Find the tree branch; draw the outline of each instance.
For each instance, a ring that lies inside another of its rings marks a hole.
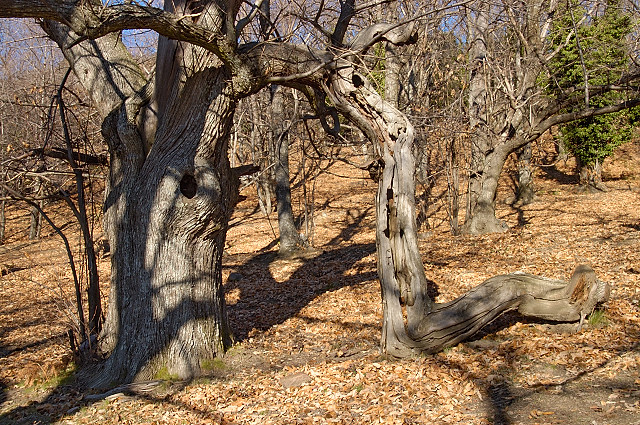
[[[49,20],[59,22],[69,27],[76,33],[89,39],[96,39],[111,33],[129,29],[150,29],[169,38],[187,42],[204,48],[212,52],[226,64],[236,69],[239,65],[235,52],[235,46],[228,40],[226,36],[218,31],[213,31],[196,24],[186,16],[179,16],[154,7],[141,5],[136,3],[122,4],[100,7],[92,7],[84,2],[79,2],[66,0],[60,1],[24,0],[0,0],[0,18],[33,18]]]
[[[624,101],[617,104],[598,108],[588,108],[577,111],[561,114],[554,115],[542,121],[534,128],[529,136],[523,144],[531,142],[535,140],[548,129],[555,125],[561,124],[577,120],[610,113],[617,112],[640,105],[640,99],[634,99],[632,100]]]
[[[108,165],[108,159],[106,155],[99,156],[77,152],[73,152],[73,157],[74,161],[78,161],[83,163],[95,165]],[[37,148],[31,150],[31,155],[36,156],[45,156],[53,158],[64,159],[68,159],[68,155],[66,151],[62,149],[54,147],[53,149],[47,150],[43,148]]]
[[[331,36],[331,44],[336,47],[341,47],[343,44],[344,37],[346,33],[348,26],[355,14],[355,0],[346,0],[341,2],[341,7],[340,14],[334,31]]]
[[[260,11],[262,4],[264,0],[256,0],[254,4],[251,6],[251,10],[247,16],[239,20],[236,26],[235,30],[238,35],[242,33],[243,29],[251,22]]]

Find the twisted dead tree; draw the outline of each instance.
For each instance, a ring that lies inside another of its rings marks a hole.
[[[292,86],[307,95],[327,131],[337,131],[339,126],[336,110],[356,125],[376,144],[378,189],[376,199],[379,270],[384,309],[382,351],[397,356],[436,351],[472,335],[501,312],[516,308],[526,315],[565,320],[578,320],[596,303],[606,298],[606,285],[581,268],[574,286],[522,274],[494,278],[453,303],[438,305],[429,299],[415,231],[413,128],[407,117],[373,90],[365,74],[358,71],[358,57],[379,40],[399,45],[413,40],[412,24],[375,24],[366,26],[350,41],[344,41],[352,19],[367,6],[357,7],[355,0],[342,1],[340,13],[329,21],[335,25],[332,31],[320,31],[327,44],[315,48],[278,39],[239,43],[249,22],[257,18],[260,0],[242,16],[240,0],[174,1],[160,9],[141,3],[105,4],[97,0],[46,2],[38,0],[0,1],[0,17],[36,17],[49,37],[57,43],[76,76],[92,96],[103,119],[102,133],[110,148],[109,186],[105,204],[105,228],[112,250],[111,292],[100,343],[104,358],[90,374],[94,386],[149,379],[161,372],[183,379],[199,375],[205,362],[224,353],[232,341],[226,315],[221,273],[224,244],[229,219],[237,198],[239,171],[231,168],[227,156],[230,131],[237,102],[270,84]],[[118,34],[122,29],[153,29],[162,35],[157,49],[155,80],[150,78],[138,65]],[[331,10],[322,3],[309,16],[313,29],[325,22]]]
[[[357,84],[363,80],[351,69],[350,79],[343,70],[339,79],[343,94],[348,94],[351,100],[356,99],[356,108],[343,108],[341,113],[359,113],[359,119],[368,119],[369,128],[378,136],[374,140],[382,141],[382,153],[376,201],[376,224],[378,271],[382,291],[383,309],[382,351],[391,355],[401,357],[423,352],[433,353],[471,337],[501,314],[514,310],[527,317],[563,322],[582,321],[597,305],[608,300],[610,289],[609,283],[598,280],[590,267],[583,265],[577,267],[569,283],[521,273],[493,277],[454,301],[437,305],[427,295],[427,282],[418,248],[415,218],[414,178],[415,166],[412,152],[413,128],[405,116],[382,99],[367,83]],[[344,97],[335,96],[331,99],[338,105],[343,106]]]
[[[434,353],[471,337],[501,314],[514,310],[527,317],[560,322],[582,321],[597,305],[608,301],[611,285],[598,279],[592,269],[585,265],[578,266],[568,282],[519,273],[493,277],[454,301],[438,305],[427,296],[427,282],[417,243],[415,203],[415,165],[412,149],[414,130],[408,118],[391,103],[382,98],[367,78],[347,63],[338,62],[327,94],[338,110],[352,121],[373,141],[378,144],[380,154],[376,203],[376,235],[379,278],[382,290],[383,316],[381,347],[383,352],[400,358],[419,353]],[[372,37],[396,44],[412,42],[412,26],[379,25],[370,27]],[[361,51],[372,43],[362,33],[349,47],[354,51]]]

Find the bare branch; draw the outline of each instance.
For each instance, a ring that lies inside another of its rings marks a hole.
[[[355,7],[354,9],[355,0],[346,0],[341,3],[341,8],[339,17],[335,28],[333,33],[331,37],[331,43],[333,46],[340,47],[343,45],[343,41],[349,24],[350,24],[351,20],[355,15]]]
[[[386,41],[392,44],[397,45],[409,44],[416,41],[416,37],[414,20],[407,22],[388,24],[378,23],[370,26],[361,31],[355,39],[350,43],[349,48],[354,51],[358,52],[362,52],[372,45],[380,41]]]
[[[238,35],[242,32],[245,27],[253,20],[260,11],[261,6],[264,0],[256,0],[256,2],[251,6],[251,10],[248,15],[244,18],[240,19],[236,25],[236,29],[235,30]]]
[[[620,111],[640,105],[640,99],[633,99],[616,104],[598,108],[588,108],[577,111],[554,115],[544,120],[538,124],[526,142],[530,142],[535,140],[548,129],[555,125],[561,124],[577,120]]]
[[[133,3],[112,5],[99,8],[94,8],[82,2],[77,2],[68,0],[59,2],[34,0],[0,0],[0,18],[33,18],[49,20],[59,22],[69,27],[78,34],[90,39],[96,39],[110,33],[128,29],[150,29],[169,38],[187,42],[204,48],[212,52],[227,64],[235,67],[239,66],[235,53],[235,47],[224,35],[217,31],[213,31],[198,25],[185,17],[170,13],[158,8]]]

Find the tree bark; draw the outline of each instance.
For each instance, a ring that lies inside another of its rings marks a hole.
[[[533,172],[531,167],[532,151],[531,143],[529,143],[517,150],[517,181],[516,198],[514,204],[518,206],[528,205],[528,204],[532,203],[535,197],[535,192],[533,178]]]
[[[469,188],[467,204],[467,215],[462,229],[463,233],[473,234],[496,233],[508,230],[508,225],[496,217],[495,205],[499,178],[507,156],[501,149],[496,149],[486,153],[472,153],[472,160],[471,173],[469,177]]]
[[[228,76],[223,68],[205,70],[188,80],[178,100],[167,110],[166,119],[159,127],[153,147],[140,167],[119,180],[119,188],[113,186],[107,202],[117,196],[121,208],[113,215],[112,254],[112,289],[109,302],[103,349],[110,354],[98,375],[97,384],[149,379],[162,373],[181,378],[198,376],[202,362],[222,354],[231,342],[221,281],[221,262],[228,221],[236,200],[238,181],[231,173],[227,155],[227,145],[235,105],[228,93]],[[106,132],[112,146],[119,142],[116,134]],[[106,207],[115,208],[115,203]]]
[[[586,316],[592,312],[596,305],[607,301],[610,293],[610,285],[597,279],[594,272],[589,266],[577,266],[569,282],[543,278],[523,273],[515,273],[490,278],[480,285],[457,299],[448,303],[436,305],[418,327],[414,339],[421,352],[435,352],[469,338],[501,314],[514,310],[526,317],[562,322],[570,322],[583,321]]]
[[[608,191],[608,189],[602,180],[602,167],[600,159],[590,164],[584,164],[578,157],[576,159],[579,177],[579,183],[582,190],[589,191]]]
[[[418,247],[415,212],[415,163],[412,150],[414,130],[407,117],[390,103],[381,98],[368,80],[350,67],[338,66],[329,92],[331,100],[338,110],[358,125],[371,141],[380,144],[383,155],[377,162],[382,169],[378,174],[378,188],[376,196],[376,242],[378,258],[378,273],[382,291],[383,317],[381,345],[383,352],[396,355],[412,344],[410,336],[431,308],[432,303],[427,294],[427,282]],[[406,310],[406,327],[401,302]]]
[[[3,198],[3,200],[0,200],[0,244],[4,243],[6,224],[6,216],[5,212],[6,202]]]
[[[296,251],[301,248],[303,244],[294,221],[291,200],[291,193],[289,163],[289,148],[288,131],[285,127],[284,122],[284,97],[282,92],[282,88],[275,86],[271,88],[271,132],[272,142],[275,146],[275,163],[274,167],[275,189],[278,217],[279,236],[280,240],[279,249],[279,255],[284,256],[292,255]]]
[[[39,209],[33,206],[32,206],[30,210],[30,221],[29,240],[35,240],[40,238],[42,226],[42,216]],[[35,184],[36,189],[35,193],[35,197],[40,208],[42,208],[45,202],[41,199],[43,192],[43,185],[39,178],[37,178]]]

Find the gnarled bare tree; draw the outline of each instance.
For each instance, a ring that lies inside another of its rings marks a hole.
[[[277,40],[239,42],[244,29],[259,13],[261,1],[241,12],[241,0],[177,1],[166,2],[163,10],[143,3],[104,4],[97,0],[66,0],[58,2],[0,0],[0,17],[36,17],[50,38],[57,43],[72,68],[94,99],[103,118],[103,134],[110,147],[111,161],[108,192],[105,205],[105,226],[112,248],[112,284],[101,344],[106,358],[94,375],[94,385],[151,378],[160,370],[185,379],[200,373],[202,362],[223,353],[231,342],[221,284],[221,262],[228,221],[236,200],[239,172],[230,168],[227,156],[229,135],[237,101],[272,83],[295,87],[309,98],[327,131],[338,131],[338,111],[356,125],[376,145],[379,186],[377,194],[377,242],[384,311],[382,349],[395,356],[435,351],[468,337],[503,311],[515,308],[526,314],[558,320],[577,320],[607,296],[607,285],[597,280],[591,270],[579,270],[574,285],[523,275],[494,278],[460,299],[444,305],[437,305],[427,297],[426,280],[417,245],[414,198],[413,126],[405,115],[376,91],[364,72],[358,71],[359,56],[379,40],[397,45],[413,41],[412,22],[373,23],[357,20],[358,13],[376,3],[356,4],[355,0],[341,1],[339,13],[323,2],[307,14],[306,22],[321,35],[313,46]],[[151,81],[126,49],[118,31],[132,28],[150,28],[162,35],[158,44],[155,79]],[[326,97],[335,109],[327,107]]]
[[[550,89],[542,84],[544,74],[550,71],[549,63],[567,44],[569,39],[554,44],[552,39],[553,29],[567,14],[573,14],[576,24],[591,18],[601,5],[597,1],[565,3],[554,0],[537,0],[531,1],[505,0],[498,2],[476,0],[465,5],[469,56],[469,83],[468,108],[470,129],[472,137],[468,209],[463,231],[474,234],[506,231],[508,227],[496,217],[495,208],[498,181],[507,157],[537,139],[553,126],[582,118],[614,112],[640,104],[637,88],[628,83],[639,78],[637,71],[627,70],[619,80],[603,86],[589,87],[582,84],[557,90],[558,95],[550,96]],[[584,101],[584,90],[601,93],[611,90],[625,91],[628,97],[622,101],[599,107],[592,107]],[[527,170],[523,170],[521,182],[527,183]],[[553,85],[555,76],[551,75],[548,82]],[[574,30],[570,28],[568,32],[572,35]],[[602,67],[609,64],[597,64]]]

